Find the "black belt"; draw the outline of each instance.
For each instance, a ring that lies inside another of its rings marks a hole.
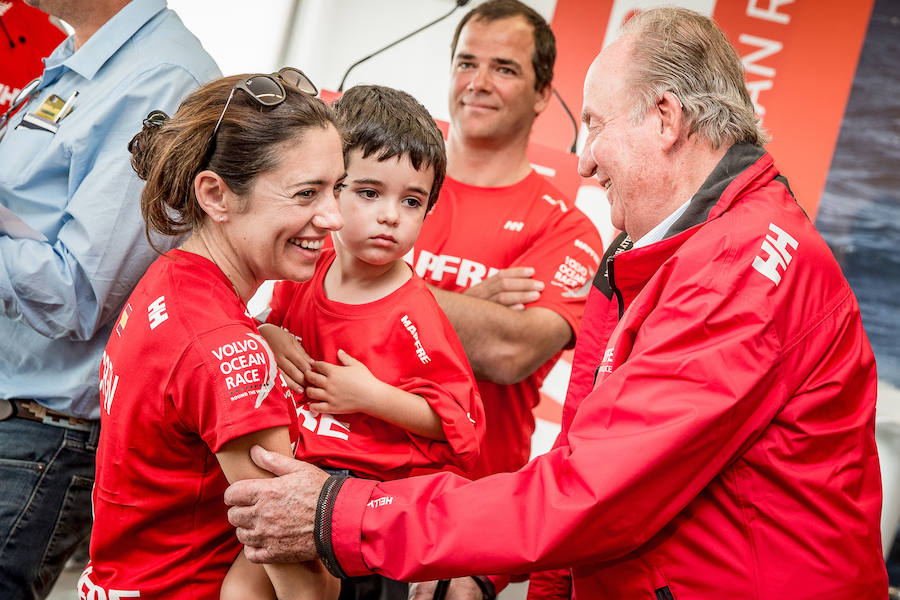
[[[91,431],[93,421],[69,416],[49,409],[34,400],[24,399],[0,399],[0,422],[15,417],[34,421],[49,425],[81,431]]]

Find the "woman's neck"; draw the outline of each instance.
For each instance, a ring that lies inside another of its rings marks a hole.
[[[190,236],[182,245],[181,249],[204,257],[212,261],[226,277],[240,300],[246,304],[255,293],[261,283],[256,281],[239,266],[232,253],[222,238],[207,230],[201,229]]]

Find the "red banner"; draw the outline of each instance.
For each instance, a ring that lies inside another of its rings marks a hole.
[[[676,3],[710,16],[720,25],[736,48],[744,64],[747,82],[759,116],[772,139],[768,147],[803,207],[814,217],[830,164],[874,0],[828,3],[792,0],[682,0]],[[557,39],[558,55],[554,84],[576,115],[580,113],[584,74],[599,50],[613,39],[626,18],[635,11],[666,3],[649,0],[558,0],[552,24]],[[572,134],[568,119],[558,105],[553,105],[537,121],[531,141],[562,149],[571,144]]]

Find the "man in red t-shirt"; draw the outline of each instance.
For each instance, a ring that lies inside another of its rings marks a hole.
[[[409,259],[417,274],[426,281],[457,332],[476,377],[484,404],[487,430],[477,475],[517,470],[528,461],[535,422],[532,410],[539,402],[541,384],[564,348],[573,346],[588,291],[604,248],[593,223],[529,164],[526,154],[533,121],[548,106],[556,51],[554,35],[546,21],[531,8],[514,0],[490,0],[467,13],[459,23],[453,41],[449,109],[451,118],[447,143],[448,169],[439,202],[427,218]],[[474,584],[471,580],[454,582],[451,595],[457,598],[462,587]]]
[[[531,410],[538,402],[540,385],[561,351],[572,344],[602,249],[599,233],[587,217],[530,166],[526,154],[532,122],[549,104],[556,40],[545,20],[531,8],[510,0],[492,0],[470,11],[461,21],[454,38],[449,105],[451,120],[447,142],[448,170],[440,201],[425,223],[409,260],[418,274],[434,287],[435,296],[459,335],[477,378],[486,410],[487,434],[480,474],[518,470],[528,460],[534,421]]]

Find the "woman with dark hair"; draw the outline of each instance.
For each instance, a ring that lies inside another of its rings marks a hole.
[[[295,405],[245,304],[265,279],[307,280],[311,277],[325,237],[343,224],[334,198],[344,176],[342,142],[329,108],[315,98],[316,88],[295,68],[273,74],[229,77],[212,82],[189,95],[172,118],[154,110],[130,145],[133,167],[146,184],[140,203],[149,236],[188,234],[183,244],[156,260],[128,300],[107,345],[100,372],[102,425],[93,498],[95,522],[91,543],[91,561],[78,583],[80,598],[218,599],[223,580],[241,548],[227,520],[222,495],[229,481],[268,475],[252,463],[248,450],[255,444],[290,456],[298,434]],[[322,597],[336,596],[337,584],[316,562],[303,565],[264,565],[281,599],[312,588]]]

